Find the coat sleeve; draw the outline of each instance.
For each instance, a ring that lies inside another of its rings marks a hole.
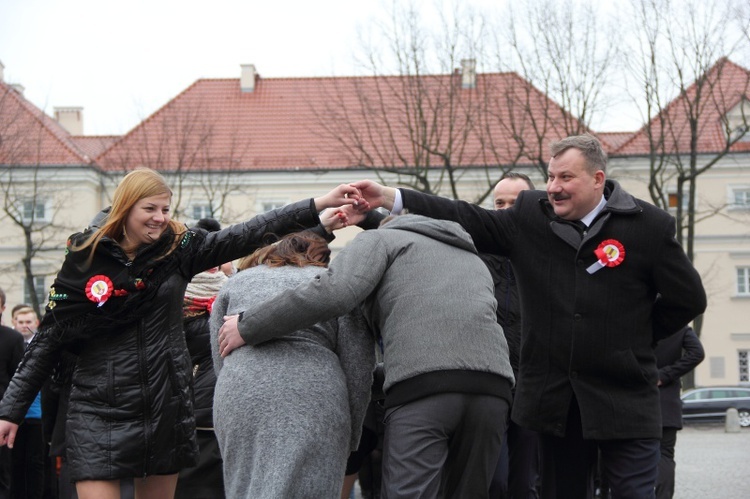
[[[404,207],[411,213],[419,214],[438,219],[450,220],[458,223],[470,234],[478,252],[483,253],[495,253],[508,256],[517,231],[515,221],[516,207],[505,210],[489,210],[461,200],[452,200],[407,189],[400,189]],[[519,194],[519,199],[515,202],[519,205],[526,191]]]
[[[62,344],[56,327],[46,327],[38,331],[24,353],[23,357],[0,403],[0,418],[18,424],[24,420],[26,413],[55,367],[62,353]]]
[[[318,225],[320,221],[316,211],[313,198],[290,204],[286,206],[260,214],[245,222],[233,225],[219,231],[207,233],[204,237],[196,238],[196,242],[186,244],[195,246],[186,253],[183,265],[187,266],[186,273],[190,275],[194,275],[205,270],[245,256],[271,241],[266,236],[281,236]]]
[[[385,246],[377,235],[377,231],[367,231],[359,233],[352,242],[337,255],[328,268],[311,280],[292,289],[286,290],[268,301],[255,305],[244,311],[238,323],[239,332],[247,344],[254,345],[289,334],[299,329],[346,314],[363,301],[375,289],[386,270],[388,262]]]
[[[674,363],[664,366],[659,371],[659,379],[664,386],[679,380],[683,376],[692,370],[703,361],[705,356],[704,349],[700,340],[692,328],[687,328],[683,336],[681,345],[682,353],[681,357]]]
[[[375,365],[375,343],[357,306],[348,314],[338,318],[338,331],[336,352],[346,379],[349,398],[349,407],[351,418],[351,439],[350,450],[354,451],[358,447],[365,415],[370,399],[374,365]]]
[[[654,343],[681,330],[696,317],[704,312],[707,304],[707,300],[700,276],[675,238],[676,229],[673,216],[664,217],[664,225],[657,233],[664,234],[661,246],[653,266],[653,278],[658,296],[653,308],[653,339]]]

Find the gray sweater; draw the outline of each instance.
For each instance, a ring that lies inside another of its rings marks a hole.
[[[328,269],[312,279],[263,303],[254,303],[246,309],[238,325],[242,337],[249,344],[256,344],[288,334],[296,329],[342,314],[362,302],[364,315],[373,331],[384,340],[385,388],[387,398],[390,389],[400,382],[428,373],[468,371],[505,377],[511,385],[514,380],[508,357],[508,347],[501,328],[496,321],[496,305],[492,280],[485,265],[478,256],[469,235],[457,223],[431,219],[417,215],[402,215],[377,230],[363,231],[335,257]]]

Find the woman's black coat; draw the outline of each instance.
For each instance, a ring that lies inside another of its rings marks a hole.
[[[66,432],[66,450],[73,480],[104,480],[160,474],[171,474],[194,464],[197,453],[192,395],[192,368],[183,331],[183,299],[186,287],[193,276],[206,269],[246,255],[262,244],[263,236],[268,233],[280,235],[319,223],[313,202],[309,199],[258,216],[247,222],[210,233],[200,230],[187,232],[176,250],[168,257],[146,266],[139,259],[147,258],[148,247],[141,250],[131,263],[116,242],[103,240],[89,271],[90,275],[109,274],[115,289],[128,285],[126,281],[157,274],[159,265],[171,265],[169,273],[160,280],[137,318],[123,325],[123,321],[109,323],[93,322],[96,326],[63,333],[53,320],[46,320],[28,349],[0,405],[0,418],[20,424],[27,409],[65,350],[74,350],[78,357],[72,377]],[[104,319],[108,308],[115,309],[120,298],[112,296],[101,308]],[[65,299],[58,297],[54,311],[47,309],[48,317],[65,309]],[[62,270],[71,258],[69,253]],[[90,277],[84,274],[82,283]]]

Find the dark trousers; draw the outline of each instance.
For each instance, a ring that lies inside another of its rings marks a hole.
[[[216,436],[213,430],[197,430],[197,439],[199,447],[199,458],[197,466],[180,470],[174,499],[220,499],[225,497],[223,474],[223,463]]]
[[[382,498],[411,498],[486,498],[500,452],[508,409],[508,402],[501,398],[487,395],[456,393],[447,393],[434,395],[387,409],[385,416]]]
[[[656,488],[656,499],[672,499],[674,494],[675,482],[675,473],[676,465],[674,459],[677,434],[678,428],[664,427],[662,430],[662,438],[660,444],[660,459],[658,467],[658,476]]]
[[[45,446],[41,420],[28,418],[19,426],[12,452],[12,483],[11,487],[12,497],[16,499],[41,499],[44,491],[45,457]]]
[[[0,499],[10,499],[11,484],[12,464],[11,455],[12,451],[6,446],[2,446],[0,449]]]
[[[539,498],[538,482],[540,478],[540,446],[538,433],[524,428],[509,420],[500,456],[490,488],[489,497],[493,499],[535,499]]]
[[[548,435],[541,435],[542,463],[542,497],[546,499],[581,499],[593,497],[594,475],[597,463],[597,448],[601,461],[601,470],[609,486],[611,499],[654,499],[659,457],[659,439],[583,440],[580,413],[575,400],[571,405],[565,436],[561,438]]]

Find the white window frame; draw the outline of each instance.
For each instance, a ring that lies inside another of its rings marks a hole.
[[[43,275],[37,275],[33,277],[35,289],[39,305],[42,307],[47,303],[48,290],[46,284],[46,277]],[[23,294],[24,298],[24,303],[31,304],[31,290],[29,289],[25,277],[24,280],[24,290]]]
[[[26,223],[49,222],[49,209],[47,200],[31,199],[19,200],[19,210],[22,222]],[[33,213],[27,213],[27,207],[33,211]],[[43,211],[40,216],[39,210]]]
[[[289,200],[273,199],[267,199],[263,200],[258,200],[258,213],[265,213],[274,209],[280,208],[289,204]]]
[[[750,381],[750,350],[744,349],[746,350],[738,350],[738,358],[739,382],[746,382]]]
[[[738,142],[750,142],[750,105],[748,100],[744,98],[733,109],[728,112],[726,116],[730,139],[734,139],[738,135],[744,133]]]
[[[750,266],[736,266],[736,290],[737,296],[746,297],[750,297]]]
[[[216,214],[212,212],[210,203],[206,201],[207,202],[195,202],[190,204],[187,218],[195,222],[203,218],[216,218]],[[199,209],[201,213],[200,216],[196,216],[196,209]]]
[[[681,200],[683,213],[687,214],[689,207],[689,195],[685,190],[683,196]],[[670,197],[673,195],[676,197],[678,193],[675,191],[668,191],[668,202]],[[677,207],[669,206],[669,212],[677,212]]]
[[[731,188],[729,204],[732,209],[737,210],[750,210],[750,186],[744,186],[740,187],[735,187]],[[737,202],[743,197],[742,202]]]

